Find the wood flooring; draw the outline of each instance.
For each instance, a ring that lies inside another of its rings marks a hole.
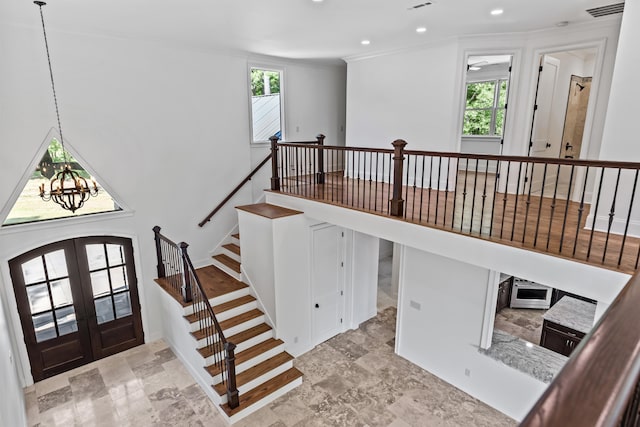
[[[460,173],[448,190],[403,186],[404,215],[396,219],[536,251],[633,274],[637,268],[640,251],[640,239],[611,232],[592,231],[587,219],[590,209],[590,204],[571,201],[562,196],[544,197],[528,194],[515,194],[496,192],[495,174],[485,173]],[[317,184],[312,176],[289,177],[282,179],[280,192],[375,214],[390,216],[391,187],[386,183],[344,177],[342,172],[326,173],[324,184]]]

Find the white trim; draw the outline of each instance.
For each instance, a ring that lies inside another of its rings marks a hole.
[[[494,326],[496,307],[497,309],[497,298],[500,276],[500,272],[493,270],[489,270],[488,280],[486,286],[486,295],[483,322],[480,341],[480,348],[487,349],[491,346]]]
[[[240,266],[241,270],[241,274],[244,280],[249,286],[251,295],[255,297],[257,301],[259,308],[264,314],[266,323],[273,328],[275,332],[276,338],[279,338],[278,333],[277,324],[273,320],[269,314],[268,310],[266,310],[265,306],[262,301],[259,294],[255,291],[255,287],[251,278],[241,264]]]
[[[403,317],[404,307],[403,299],[404,285],[404,277],[406,269],[405,254],[406,246],[402,244],[394,242],[394,244],[398,249],[396,252],[394,249],[394,258],[398,257],[398,296],[397,302],[396,325],[395,347],[394,351],[397,355],[399,352],[401,337],[401,332],[403,329],[401,326],[400,321]]]

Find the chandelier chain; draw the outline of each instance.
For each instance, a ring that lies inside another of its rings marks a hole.
[[[48,64],[50,75],[51,84],[53,95],[60,138],[60,142],[62,147],[65,164],[69,163],[67,152],[64,145],[63,131],[62,129],[59,111],[59,109],[52,67],[47,36],[45,24],[42,7],[47,3],[41,2],[36,3],[39,7],[43,31]]]

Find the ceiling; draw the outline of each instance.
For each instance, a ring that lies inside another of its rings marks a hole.
[[[206,49],[213,48],[229,48],[269,55],[293,58],[344,58],[422,44],[456,35],[463,35],[528,31],[553,27],[562,20],[570,24],[611,18],[593,18],[585,9],[616,3],[616,0],[431,0],[431,5],[413,9],[428,0],[326,0],[319,2],[307,0],[49,0],[44,8],[47,30],[142,39]],[[0,22],[39,28],[38,8],[29,0],[2,0],[0,7]],[[494,16],[489,12],[497,8],[505,10],[502,15]],[[423,34],[415,31],[420,25],[428,29]],[[371,43],[365,46],[360,43],[366,38]]]

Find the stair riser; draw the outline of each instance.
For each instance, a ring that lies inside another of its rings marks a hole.
[[[236,365],[236,373],[240,373],[270,358],[275,356],[280,353],[284,351],[284,343],[274,348],[262,353],[257,356],[242,363]],[[217,375],[213,377],[211,384],[218,384],[221,380],[221,375]]]
[[[223,331],[225,337],[229,337],[258,325],[264,323],[266,317],[260,316],[243,323],[228,329],[224,330]],[[206,345],[206,338],[202,338],[204,339],[199,340],[197,344],[197,348],[200,348]]]
[[[238,344],[234,353],[238,353],[260,343],[261,342],[273,337],[273,330],[270,330],[263,333],[243,342]],[[213,355],[205,359],[205,366],[213,364],[215,359]]]
[[[209,301],[212,307],[219,305],[250,294],[250,289],[251,288],[248,287],[232,292],[226,294],[218,297],[209,299]],[[183,308],[184,316],[189,315],[193,313],[193,305]]]
[[[232,317],[234,317],[251,310],[258,308],[256,300],[251,302],[243,305],[230,310],[225,311],[221,313],[215,313],[219,323]],[[190,323],[190,332],[194,332],[200,329],[198,322]]]
[[[222,247],[219,249],[221,249],[219,253],[221,254],[225,254],[226,255],[232,259],[238,262],[241,262],[241,256],[227,249],[227,248]]]
[[[237,388],[240,394],[245,393],[251,390],[261,384],[271,379],[293,367],[293,362],[289,361],[281,365],[259,377]],[[227,398],[226,394],[221,397],[222,403],[227,403]]]
[[[242,277],[241,273],[235,271],[224,264],[215,259],[213,259],[212,264],[232,277],[239,281],[242,281]]]
[[[294,389],[302,384],[302,378],[298,378],[290,383],[267,396],[266,396],[258,402],[237,413],[230,417],[226,416],[222,410],[221,414],[227,418],[231,423],[235,423],[243,418],[267,405],[290,391]]]
[[[230,236],[229,243],[232,243],[238,245],[236,246],[240,246],[240,239],[238,239],[232,236]]]

